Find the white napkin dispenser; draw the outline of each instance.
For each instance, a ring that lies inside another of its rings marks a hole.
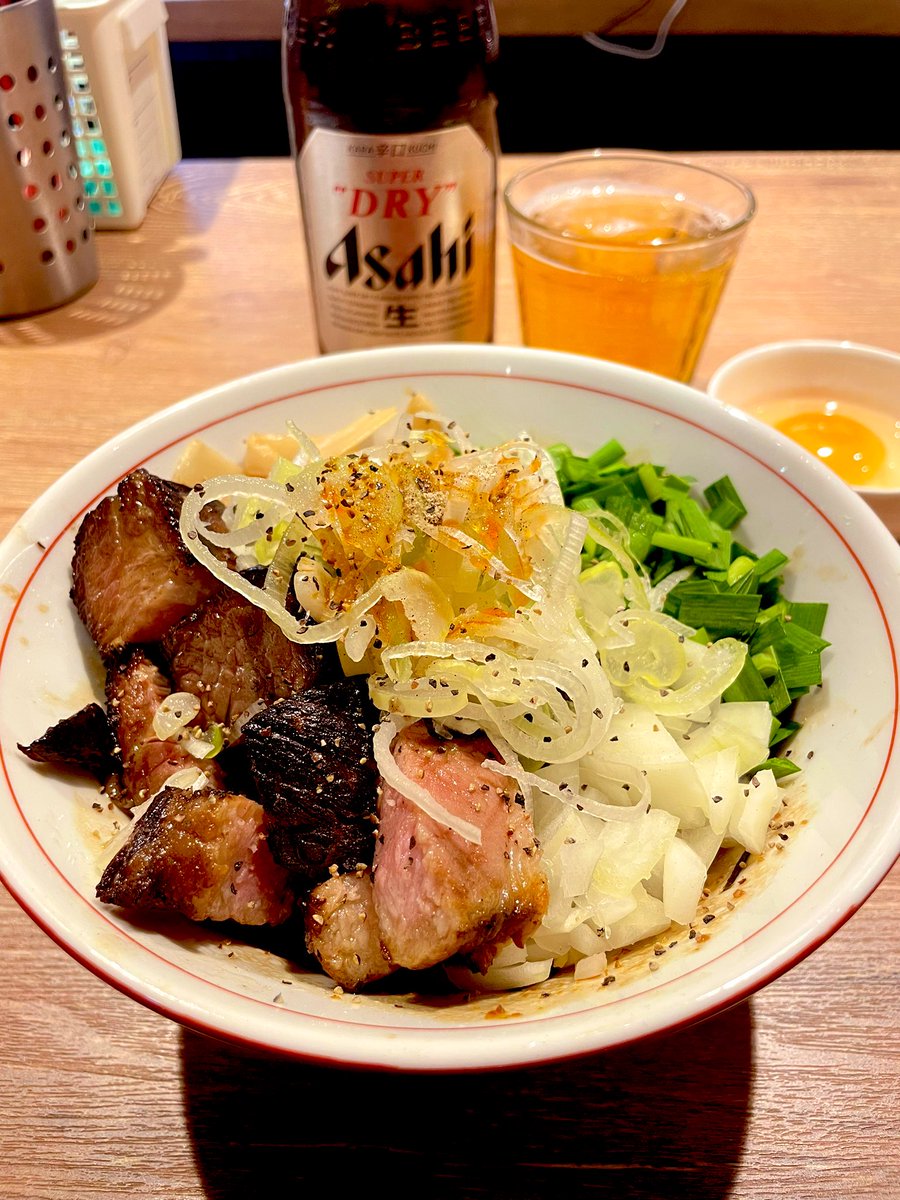
[[[182,156],[165,27],[168,16],[162,0],[55,0],[63,64],[69,85],[71,117],[86,205],[97,229],[135,229],[144,219],[149,202],[165,177]]]

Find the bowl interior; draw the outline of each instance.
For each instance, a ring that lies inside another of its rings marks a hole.
[[[900,355],[872,347],[840,342],[803,341],[791,343],[776,343],[744,352],[722,365],[711,378],[708,389],[710,395],[723,402],[739,408],[746,408],[761,396],[774,392],[810,388],[820,388],[855,394],[868,407],[897,415],[900,390]]]
[[[900,415],[898,400],[900,393],[900,355],[874,347],[850,343],[812,340],[769,344],[743,352],[719,367],[710,380],[707,393],[723,402],[751,412],[756,401],[770,394],[819,389],[845,395],[860,406],[882,415],[880,429],[886,416],[893,424]],[[900,487],[858,485],[854,488],[866,501],[894,536],[900,538]]]
[[[57,483],[15,527],[0,552],[0,757],[0,876],[31,915],[67,950],[110,983],[160,1012],[207,1032],[304,1058],[392,1069],[461,1070],[503,1067],[585,1053],[686,1023],[732,1002],[790,966],[838,927],[870,893],[893,863],[900,846],[900,811],[895,803],[900,551],[868,509],[827,471],[763,427],[679,384],[614,365],[570,356],[495,347],[424,347],[411,350],[365,352],[290,365],[204,394],[156,416],[102,448]],[[98,904],[93,892],[120,818],[106,808],[94,787],[34,766],[16,748],[102,692],[101,668],[68,600],[73,537],[80,515],[135,465],[169,473],[184,445],[197,435],[232,456],[250,432],[281,430],[288,416],[313,434],[327,432],[369,408],[403,404],[411,391],[422,392],[486,444],[526,431],[546,444],[565,440],[584,453],[617,436],[635,459],[661,462],[706,484],[727,472],[751,508],[741,534],[758,551],[776,544],[792,559],[787,589],[793,598],[830,601],[825,688],[807,697],[795,752],[805,769],[785,791],[788,834],[747,871],[739,903],[723,902],[716,920],[697,937],[681,930],[650,970],[647,950],[622,956],[613,985],[563,977],[524,992],[476,999],[394,992],[346,997],[325,978],[300,970],[284,942],[170,919],[137,919]]]

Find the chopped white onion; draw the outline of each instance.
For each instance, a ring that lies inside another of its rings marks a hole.
[[[187,767],[174,772],[154,794],[154,798],[159,795],[168,788],[175,788],[197,792],[208,785],[208,776],[198,767]]]
[[[268,702],[263,700],[256,700],[243,711],[234,721],[232,726],[236,734],[240,732],[246,722],[259,713],[265,710],[268,706]]]
[[[579,960],[574,967],[574,979],[605,977],[607,971],[607,956],[605,952],[600,951]]]
[[[549,976],[553,966],[553,959],[547,958],[542,960],[522,962],[514,965],[504,966],[492,966],[484,973],[475,972],[459,966],[449,966],[445,968],[445,973],[452,984],[460,990],[472,992],[481,991],[506,991],[525,987],[544,982]]]
[[[199,714],[201,705],[197,696],[187,692],[177,692],[169,695],[161,703],[155,712],[152,724],[154,732],[160,740],[170,740],[188,726]]]
[[[663,906],[666,917],[675,923],[688,925],[695,917],[707,875],[707,867],[694,850],[682,838],[675,837],[671,843],[665,855],[663,873]]]

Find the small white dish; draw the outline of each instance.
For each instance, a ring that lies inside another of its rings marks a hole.
[[[900,421],[900,353],[847,341],[797,340],[764,344],[740,353],[721,365],[710,379],[707,393],[722,402],[752,413],[761,398],[810,390],[858,397],[860,409],[872,411],[872,426],[876,432],[889,431],[888,452],[896,462],[898,486],[854,485],[854,489],[864,498],[896,537],[900,537],[900,437],[894,430],[895,423]]]
[[[686,386],[612,363],[537,350],[461,345],[358,352],[295,363],[219,387],[156,415],[97,450],[60,480],[20,519],[0,549],[0,877],[34,920],[78,961],[134,999],[192,1028],[251,1047],[325,1063],[404,1071],[470,1071],[512,1067],[588,1054],[682,1026],[733,1004],[796,964],[847,920],[883,879],[900,852],[900,747],[897,736],[900,707],[900,549],[868,507],[823,466],[764,426]],[[411,390],[422,392],[486,444],[526,431],[546,444],[564,440],[584,454],[616,436],[636,461],[654,461],[709,483],[727,472],[750,509],[739,536],[759,551],[777,546],[792,558],[785,589],[793,599],[829,601],[824,687],[804,698],[794,751],[804,770],[785,785],[793,826],[755,866],[733,907],[657,957],[650,951],[616,972],[615,983],[565,977],[518,992],[468,999],[390,993],[343,995],[323,976],[257,942],[175,918],[137,918],[97,902],[95,886],[108,856],[112,820],[93,785],[37,767],[16,749],[102,692],[102,672],[68,596],[73,537],[82,515],[136,465],[167,474],[195,436],[234,457],[251,431],[281,431],[289,417],[315,435],[335,429],[368,409],[401,404]]]

